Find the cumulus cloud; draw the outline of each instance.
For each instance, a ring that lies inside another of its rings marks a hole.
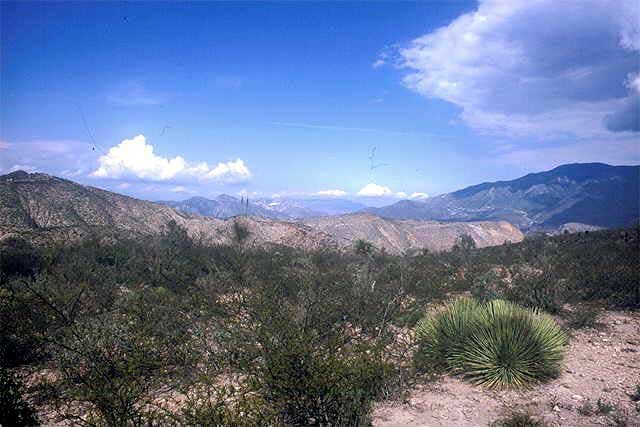
[[[337,197],[341,197],[346,195],[349,194],[345,191],[337,189],[330,189],[328,190],[322,190],[317,192],[316,195],[320,196]]]
[[[182,178],[195,178],[199,180],[208,180],[223,183],[234,183],[245,182],[251,178],[251,172],[241,159],[217,164],[211,168],[206,162],[194,163],[188,162],[180,156],[172,158],[165,158],[154,153],[154,147],[146,142],[144,135],[138,135],[131,139],[125,139],[119,144],[110,148],[106,155],[99,157],[99,166],[90,176],[97,178],[110,178],[119,179],[125,177],[133,177],[141,179],[156,181],[165,181]]]
[[[414,192],[408,197],[411,199],[418,200],[422,199],[426,199],[430,196],[426,193],[422,192]]]
[[[461,118],[472,127],[486,133],[508,136],[569,137],[594,137],[610,135],[610,131],[638,131],[637,95],[627,82],[628,76],[638,70],[637,54],[640,49],[640,4],[634,0],[607,1],[597,0],[571,1],[531,0],[480,0],[477,10],[460,16],[449,24],[412,41],[409,46],[398,50],[400,65],[411,72],[403,79],[408,87],[426,96],[444,99],[462,108]]]
[[[389,187],[383,186],[373,183],[369,183],[361,188],[357,193],[358,196],[367,197],[384,197],[405,198],[407,193],[401,192],[396,193],[392,191]]]

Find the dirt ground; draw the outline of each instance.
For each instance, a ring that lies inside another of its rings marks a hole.
[[[426,383],[412,391],[406,403],[381,403],[374,408],[374,426],[486,426],[514,410],[525,411],[549,426],[572,426],[615,425],[640,426],[640,402],[635,402],[630,398],[640,383],[640,313],[604,312],[599,319],[603,327],[574,331],[570,338],[563,371],[559,378],[526,391],[493,391],[469,384],[457,378],[446,377],[431,383]],[[607,403],[614,407],[607,415],[601,412],[607,412]],[[591,407],[590,416],[584,413]]]

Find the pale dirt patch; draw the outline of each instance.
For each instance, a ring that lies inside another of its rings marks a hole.
[[[486,426],[514,408],[526,409],[533,415],[550,426],[567,426],[614,425],[612,416],[597,414],[586,416],[579,413],[578,409],[588,399],[596,412],[598,399],[616,406],[618,413],[625,415],[628,426],[640,426],[640,402],[633,402],[630,397],[640,383],[640,313],[604,312],[599,320],[605,325],[600,329],[586,329],[573,332],[567,352],[564,368],[559,378],[528,391],[494,391],[469,384],[457,378],[445,377],[432,383],[426,383],[414,389],[406,403],[379,403],[373,410],[373,426]]]

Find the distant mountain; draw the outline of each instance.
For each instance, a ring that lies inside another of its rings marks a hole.
[[[231,196],[222,194],[214,199],[210,199],[202,197],[192,197],[188,199],[180,201],[158,201],[157,203],[172,207],[182,212],[223,219],[241,215],[260,216],[258,217],[277,219],[286,219],[290,217],[273,210],[266,209],[255,203],[249,203],[248,207],[243,204],[241,199]]]
[[[289,218],[298,219],[353,213],[365,209],[366,205],[348,200],[331,198],[304,199],[284,198],[274,198],[270,199],[257,199],[254,203],[268,210],[284,215]]]
[[[630,225],[640,218],[640,166],[612,166],[600,163],[562,165],[550,171],[530,174],[514,180],[479,184],[451,193],[420,201],[404,200],[383,208],[368,208],[367,211],[386,218],[452,221],[505,220],[527,231],[550,229],[555,230],[567,223],[580,223],[590,226],[610,228]]]
[[[209,199],[201,197],[194,197],[181,201],[161,201],[157,202],[174,208],[182,212],[224,219],[242,215],[255,216],[272,219],[300,219],[331,215],[337,215],[355,212],[366,208],[365,205],[347,200],[330,198],[320,199],[267,198],[250,200],[248,207],[243,205],[241,199],[227,195],[221,195],[213,199]]]
[[[75,183],[71,181],[43,174],[19,171],[0,177],[0,240],[12,235],[19,235],[36,243],[73,242],[92,236],[117,238],[122,237],[130,238],[159,235],[172,223],[182,226],[189,235],[206,244],[229,244],[235,241],[235,226],[238,221],[248,230],[249,236],[245,244],[258,246],[283,245],[304,249],[318,249],[323,248],[350,249],[356,239],[365,239],[393,254],[423,249],[442,250],[450,248],[461,234],[469,234],[479,247],[501,244],[507,241],[517,242],[524,237],[519,230],[505,222],[441,223],[430,221],[407,221],[383,219],[370,214],[355,214],[286,221],[268,219],[252,216],[224,220],[181,212],[165,205],[150,202]],[[205,200],[201,209],[210,204]],[[222,202],[234,202],[223,197]]]

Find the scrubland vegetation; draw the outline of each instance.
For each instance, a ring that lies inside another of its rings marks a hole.
[[[246,247],[243,229],[237,229],[238,244],[209,248],[189,239],[183,230],[171,226],[160,239],[117,241],[97,237],[78,245],[36,248],[17,238],[4,240],[0,253],[0,425],[66,422],[81,425],[368,425],[374,401],[398,398],[415,382],[428,381],[430,374],[444,370],[492,387],[530,387],[557,374],[569,329],[593,325],[601,308],[634,310],[640,307],[639,229],[615,230],[548,237],[534,236],[520,243],[476,250],[464,238],[452,252],[399,257],[387,255],[366,242],[359,242],[351,253],[302,252],[282,247],[263,249]],[[561,329],[551,315],[563,320]]]

